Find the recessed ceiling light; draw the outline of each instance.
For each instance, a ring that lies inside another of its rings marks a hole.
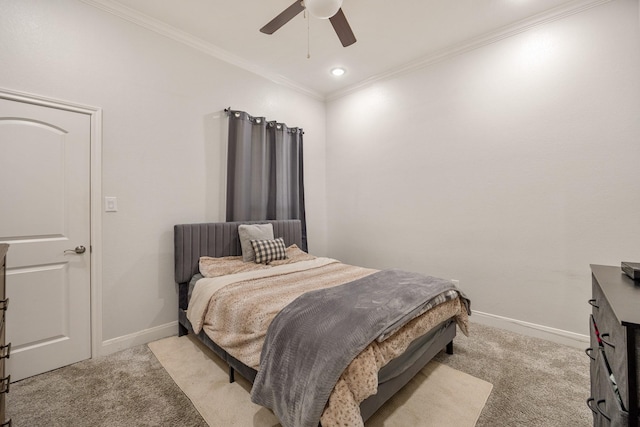
[[[331,74],[334,76],[340,76],[344,75],[346,71],[345,69],[340,67],[336,67],[331,70]]]

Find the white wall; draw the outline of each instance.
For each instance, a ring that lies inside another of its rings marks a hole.
[[[460,280],[476,311],[586,335],[591,281],[589,263],[618,265],[622,260],[640,260],[640,45],[637,0],[618,0],[531,30],[408,74],[384,81],[327,103],[327,182],[330,255],[348,262],[380,268],[397,267]]]
[[[103,195],[118,197],[119,213],[102,213],[103,231],[103,340],[115,341],[175,322],[177,299],[173,276],[172,226],[176,223],[221,220],[223,149],[218,136],[220,110],[229,106],[305,128],[306,194],[311,251],[352,262],[381,268],[393,266],[461,280],[476,310],[585,334],[590,263],[618,264],[620,260],[638,260],[640,223],[639,169],[640,61],[637,1],[620,0],[533,30],[421,70],[383,82],[325,105],[76,0],[0,0],[0,87],[103,108]]]
[[[306,192],[310,249],[318,253],[326,252],[325,175],[325,111],[323,103],[218,60],[158,34],[75,0],[40,0],[18,1],[0,0],[0,87],[103,108],[103,196],[117,196],[119,213],[103,213],[102,337],[106,341],[131,336],[172,323],[177,319],[177,296],[173,276],[173,224],[221,220],[223,149],[216,126],[222,109],[229,106],[305,128]],[[126,339],[120,346],[130,345]]]

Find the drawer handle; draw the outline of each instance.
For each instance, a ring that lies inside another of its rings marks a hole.
[[[597,305],[596,304],[597,300],[595,299],[591,299],[587,301],[589,302],[588,303],[595,308],[597,308],[598,310],[599,306]]]
[[[605,337],[609,337],[610,335],[609,333],[605,333],[600,335],[601,341],[605,344],[615,349],[615,345],[605,340]]]
[[[596,407],[599,413],[609,421],[611,421],[611,418],[604,413],[600,407],[601,402],[602,403],[605,403],[606,400],[605,399],[601,399],[596,402]]]
[[[593,350],[593,348],[589,348],[585,349],[585,351],[586,354],[591,360],[595,361],[596,360],[595,357],[592,356],[591,353]]]
[[[588,407],[594,414],[598,414],[598,412],[592,405],[592,404],[595,400],[594,398],[590,398],[586,400],[586,403]]]
[[[11,347],[11,343],[9,343],[3,346],[0,346],[0,359],[9,358],[10,358]],[[0,423],[0,427],[2,426]]]
[[[10,385],[10,381],[11,375],[8,375],[8,376],[2,379],[0,379],[0,394],[7,393],[9,393]]]

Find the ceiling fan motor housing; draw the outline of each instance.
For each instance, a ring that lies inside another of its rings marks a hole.
[[[265,34],[272,34],[288,22],[306,9],[308,9],[310,14],[321,19],[329,19],[341,43],[344,47],[348,47],[357,41],[345,16],[341,8],[344,0],[295,0],[292,4],[259,30]]]
[[[318,18],[323,19],[327,19],[333,17],[338,11],[342,7],[343,0],[304,0],[304,5],[311,15]]]

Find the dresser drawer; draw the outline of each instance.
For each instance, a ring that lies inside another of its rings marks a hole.
[[[627,348],[626,329],[620,324],[602,291],[599,285],[594,280],[593,287],[593,316],[601,341],[601,346],[605,354],[612,372],[618,384],[623,404],[625,408],[629,407],[627,364]]]
[[[600,380],[597,374],[600,371],[597,368],[599,358],[597,358],[600,348],[597,329],[596,329],[593,315],[589,315],[590,345],[585,351],[590,360],[590,397],[587,401],[587,405],[592,412],[593,416],[593,426],[598,427],[602,426],[604,418],[599,413],[595,406],[596,398],[599,394],[600,384]]]
[[[0,329],[4,329],[4,325],[6,316],[6,310],[8,307],[8,302],[6,298],[5,280],[6,282],[5,270],[6,258],[2,257],[4,258],[0,258],[0,263],[2,263],[0,266],[0,302],[0,320]],[[1,339],[0,345],[4,343],[4,339]]]
[[[6,266],[5,268],[4,262],[0,267],[0,300],[5,298],[5,270]],[[4,261],[4,258],[0,259],[0,263]]]
[[[596,377],[595,373],[596,363],[596,357],[599,350],[599,346],[593,316],[589,316],[590,340],[590,347],[585,350],[585,354],[586,353],[590,360],[590,378],[595,379]],[[595,381],[591,381],[591,391],[590,395],[592,396],[596,395],[597,386]]]
[[[614,385],[609,378],[609,369],[604,351],[601,348],[596,354],[596,366],[595,371],[597,388],[594,397],[595,407],[597,414],[593,417],[597,421],[593,424],[598,425],[616,427],[627,427],[629,424],[629,414],[620,406],[620,402],[614,391]]]

